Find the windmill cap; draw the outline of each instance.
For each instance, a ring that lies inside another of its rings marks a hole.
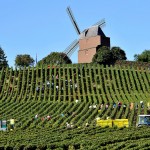
[[[80,39],[88,38],[89,37],[93,37],[98,35],[106,37],[105,36],[105,35],[102,30],[98,25],[94,25],[96,26],[93,26],[89,28],[84,30],[79,36]]]

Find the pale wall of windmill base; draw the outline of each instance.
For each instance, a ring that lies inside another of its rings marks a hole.
[[[78,53],[78,63],[88,63],[92,62],[92,59],[93,57],[96,53],[96,48],[91,48],[89,49],[83,50],[79,50]]]

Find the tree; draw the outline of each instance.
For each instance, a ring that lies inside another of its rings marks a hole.
[[[45,57],[36,64],[39,66],[40,66],[44,64],[48,65],[51,64],[55,65],[62,64],[71,64],[72,62],[68,56],[64,53],[57,52],[53,52],[51,53],[47,56]]]
[[[123,50],[119,47],[113,47],[112,46],[111,51],[109,47],[103,46],[99,48],[98,49],[96,53],[93,57],[92,62],[95,62],[101,64],[108,65],[113,64],[118,60],[124,60],[128,59],[126,57],[125,51]]]
[[[22,54],[24,55],[17,55],[15,59],[15,65],[18,67],[24,67],[33,66],[34,64],[34,60],[31,56],[27,54]]]
[[[134,59],[135,61],[146,62],[150,62],[150,50],[145,50],[140,54],[136,54],[134,55]]]
[[[117,60],[126,60],[127,59],[125,51],[120,48],[121,47],[113,47],[112,46],[111,51],[113,58],[114,64],[116,61]]]
[[[109,64],[113,63],[112,62],[112,57],[111,52],[109,48],[110,47],[103,46],[99,48],[96,53],[93,57],[92,62],[93,62],[106,65]]]
[[[5,54],[2,48],[0,46],[0,69],[4,68],[2,67],[7,67],[8,65],[8,61],[6,60],[7,56],[5,56]]]

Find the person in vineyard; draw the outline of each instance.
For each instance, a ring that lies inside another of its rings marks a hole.
[[[100,107],[101,110],[103,108],[103,104],[101,104]]]
[[[75,117],[76,116],[76,112],[73,112],[72,115],[72,117]]]
[[[10,122],[10,129],[14,130],[12,129],[14,129],[15,119],[11,119],[9,120]]]
[[[52,88],[54,88],[54,83],[52,81]]]
[[[144,107],[143,101],[140,101],[141,108],[145,108]]]
[[[66,86],[68,86],[68,81],[66,79],[65,82]]]
[[[122,103],[120,102],[118,102],[118,110],[120,110]]]
[[[41,121],[44,121],[46,119],[43,117],[42,116]]]
[[[64,114],[62,112],[61,117],[64,117]]]
[[[109,106],[107,103],[105,107],[107,110]]]
[[[50,88],[50,83],[51,82],[47,81],[47,87]]]
[[[51,116],[49,114],[47,117],[48,122],[51,118]]]
[[[58,73],[56,76],[56,80],[60,79],[59,78]]]
[[[88,122],[84,125],[87,127],[89,127],[89,123]]]
[[[59,86],[57,84],[56,86],[56,90],[58,93],[58,90]]]
[[[113,103],[113,108],[117,107],[116,106],[116,103]]]
[[[75,83],[74,87],[75,85],[75,93],[77,90],[77,83]]]
[[[34,118],[36,121],[38,118],[38,114],[36,114]]]
[[[37,85],[36,90],[38,94],[39,92],[39,87]]]
[[[123,110],[125,113],[126,108],[126,104],[124,104],[123,106]]]

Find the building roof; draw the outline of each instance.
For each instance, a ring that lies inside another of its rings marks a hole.
[[[80,35],[79,38],[81,39],[91,37],[97,36],[98,35],[106,37],[105,36],[105,35],[101,29],[98,25],[94,26],[93,26],[89,28],[84,30]]]

